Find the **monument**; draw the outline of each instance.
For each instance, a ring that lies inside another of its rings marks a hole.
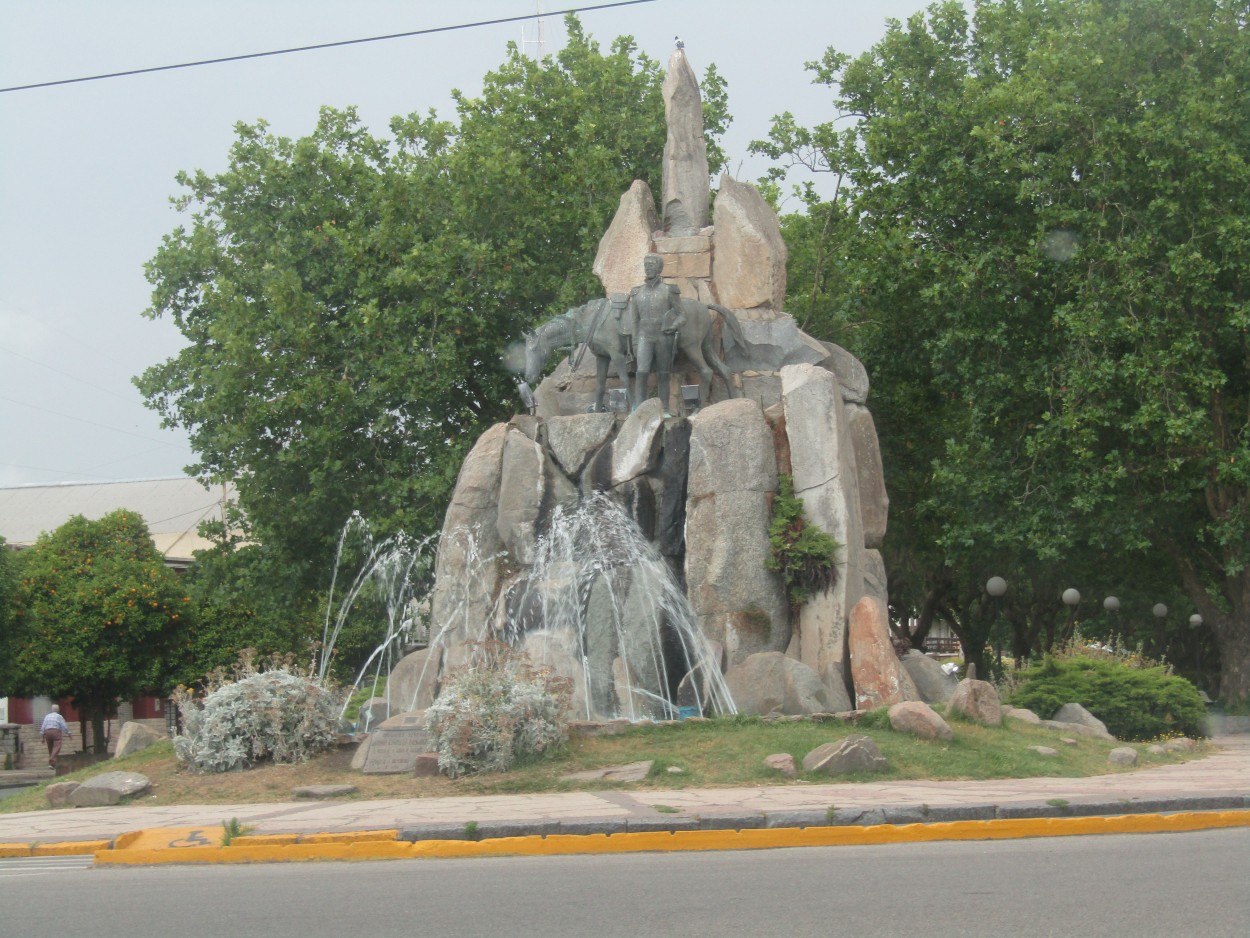
[[[469,661],[482,638],[504,639],[574,681],[574,719],[663,718],[687,712],[733,712],[736,695],[747,709],[798,712],[849,710],[879,698],[856,690],[900,669],[882,615],[856,616],[858,662],[849,642],[850,611],[868,596],[871,610],[885,609],[886,579],[880,548],[889,510],[864,367],[847,351],[804,334],[784,308],[786,251],[776,215],[754,186],[722,176],[712,215],[698,84],[681,48],[670,59],[664,89],[668,128],[660,212],[648,187],[639,180],[624,194],[593,265],[605,294],[563,317],[571,346],[590,345],[591,355],[570,354],[534,389],[532,411],[492,427],[478,440],[462,466],[441,533],[431,605],[431,644],[441,652],[422,658],[427,686],[444,671]],[[840,544],[834,585],[796,606],[766,562],[770,555],[769,524],[781,474],[791,476],[808,518]],[[710,311],[708,347],[729,366],[714,383],[708,364],[678,353],[672,338],[689,303]],[[627,412],[603,412],[605,383],[631,399]],[[530,377],[536,377],[554,341],[531,344]],[[683,388],[700,388],[696,412],[682,413]],[[631,387],[625,363],[632,354],[638,370]],[[904,673],[898,694],[916,694]]]

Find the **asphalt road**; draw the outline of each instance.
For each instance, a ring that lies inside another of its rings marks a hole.
[[[1250,930],[1250,829],[1188,833],[701,853],[203,867],[83,868],[83,861],[23,859],[0,864],[0,934],[29,938],[114,935],[135,938],[383,936],[595,938],[666,936],[908,936],[1012,936],[1095,936],[1243,938]]]

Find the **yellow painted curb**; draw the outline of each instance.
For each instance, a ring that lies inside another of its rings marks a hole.
[[[185,850],[139,849],[101,851],[95,854],[96,864],[149,865],[166,863],[189,864],[206,864],[309,861],[318,860],[364,860],[413,858],[412,844],[399,841],[366,841],[355,843],[315,843],[311,844],[204,847]]]
[[[658,832],[582,835],[539,835],[478,841],[436,840],[409,842],[396,840],[397,830],[307,835],[290,841],[279,834],[237,838],[229,847],[195,844],[195,837],[186,838],[187,829],[162,829],[140,832],[143,836],[94,852],[97,864],[146,865],[164,863],[201,864],[501,856],[541,856],[620,853],[765,849],[811,846],[841,846],[957,840],[1007,839],[1102,834],[1177,832],[1250,826],[1250,810],[1062,818],[1009,819],[847,827],[824,827]],[[26,845],[0,845],[4,847],[31,849]]]
[[[0,843],[0,858],[18,858],[31,856],[31,845],[27,843]]]
[[[231,847],[255,846],[290,845],[300,842],[300,834],[285,834],[241,835],[233,839]]]
[[[399,830],[395,829],[384,830],[338,833],[324,833],[301,835],[299,839],[299,844],[361,843],[396,841],[399,835]]]
[[[109,848],[111,841],[105,840],[57,842],[33,845],[31,849],[31,856],[64,856],[89,855]]]

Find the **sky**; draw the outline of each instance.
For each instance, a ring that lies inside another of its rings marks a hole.
[[[503,62],[509,40],[536,55],[539,24],[531,20],[229,63],[0,93],[0,486],[170,478],[195,461],[184,432],[163,428],[130,379],[176,353],[183,342],[172,322],[144,317],[151,296],[143,266],[183,218],[170,204],[179,170],[224,170],[237,121],[267,120],[276,133],[296,137],[312,131],[320,106],[355,106],[374,134],[385,135],[391,116],[436,109],[441,117],[454,118],[451,89],[477,94],[484,74]],[[5,0],[0,5],[0,88],[533,14],[542,9],[542,50],[552,53],[564,43],[563,19],[552,12],[608,0],[471,0],[451,5],[420,0],[263,0],[108,0]],[[678,34],[698,75],[713,61],[727,81],[732,124],[723,140],[732,174],[748,182],[763,174],[767,164],[747,153],[749,141],[766,136],[772,116],[788,110],[808,126],[834,118],[828,88],[813,85],[804,65],[831,47],[855,54],[882,37],[887,17],[904,19],[927,4],[921,0],[655,0],[651,3],[580,13],[583,27],[606,48],[617,35],[633,35],[641,51],[665,64]]]

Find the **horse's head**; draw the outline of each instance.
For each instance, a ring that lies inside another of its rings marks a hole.
[[[537,332],[526,332],[524,336],[525,348],[525,364],[524,377],[526,382],[532,385],[537,382],[542,373],[549,351]]]

